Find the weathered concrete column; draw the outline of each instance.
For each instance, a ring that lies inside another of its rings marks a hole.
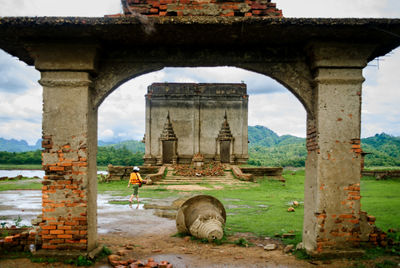
[[[72,249],[86,252],[90,251],[96,247],[97,231],[97,171],[96,164],[97,142],[97,108],[93,105],[90,72],[94,70],[94,62],[95,50],[90,47],[72,47],[55,45],[50,47],[45,46],[35,47],[33,52],[37,54],[35,65],[41,72],[41,78],[40,82],[43,88],[43,167],[45,174],[42,192],[43,220],[41,224],[41,235],[43,242],[43,249],[59,250]]]
[[[303,243],[305,248],[309,253],[316,254],[327,253],[332,249],[340,249],[351,250],[359,245],[360,237],[360,181],[361,151],[360,146],[361,104],[361,92],[363,80],[362,69],[365,65],[369,49],[361,46],[353,46],[329,44],[316,44],[310,47],[312,66],[315,76],[314,101],[313,114],[309,114],[307,120],[307,145],[308,155],[306,165],[305,198],[305,205],[303,235]]]

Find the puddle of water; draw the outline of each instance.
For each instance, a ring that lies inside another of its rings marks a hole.
[[[226,198],[222,199],[225,201],[232,201],[239,202],[242,200],[240,199]]]
[[[227,209],[242,208],[252,208],[252,206],[246,205],[239,205],[227,204],[229,205],[225,205],[226,210]]]
[[[286,203],[286,205],[291,206],[295,205],[292,203],[295,202],[295,201],[299,203],[299,205],[304,205],[304,202],[303,201],[299,201],[293,200],[294,201],[290,201]]]
[[[109,204],[108,201],[116,198],[110,194],[99,194],[97,202],[98,206],[97,212],[98,234],[113,233],[122,233],[131,235],[148,234],[153,234],[158,233],[167,229],[173,233],[176,231],[175,220],[168,219],[155,216],[153,209],[144,209],[144,204],[140,203],[138,207],[135,201],[132,206],[126,205]],[[4,191],[0,192],[0,222],[7,222],[9,226],[15,224],[14,219],[21,217],[21,225],[31,226],[31,220],[37,217],[41,212],[42,209],[41,190],[32,190],[30,191]],[[142,198],[141,201],[149,201],[153,202],[154,200]],[[121,200],[128,200],[129,196],[121,197]],[[162,203],[161,199],[154,202]],[[171,201],[164,201],[165,204]]]
[[[220,264],[210,263],[203,259],[199,258],[194,255],[174,254],[161,254],[157,255],[153,255],[148,257],[153,259],[157,262],[163,261],[167,261],[172,264],[174,268],[185,268],[189,267],[194,268],[241,268],[245,266],[241,265],[236,265],[231,263],[227,264]],[[284,265],[277,265],[273,263],[265,263],[267,264],[252,265],[248,264],[244,267],[253,268],[259,267],[280,268],[284,268],[289,267]]]
[[[37,176],[38,177],[43,178],[44,174],[44,171],[42,170],[0,170],[0,177],[15,177],[21,175],[24,177],[33,177]]]

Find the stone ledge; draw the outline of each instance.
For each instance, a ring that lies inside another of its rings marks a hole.
[[[91,259],[95,259],[100,253],[105,245],[101,244],[89,252],[85,251],[73,250],[53,250],[41,249],[37,251],[33,254],[34,257],[49,258],[54,258],[58,260],[66,260],[76,258],[80,256],[86,257]]]
[[[319,259],[343,259],[343,258],[347,259],[360,257],[364,255],[365,251],[361,249],[347,249],[337,250],[327,249],[320,252],[307,252],[308,254],[314,258]]]
[[[151,182],[147,184],[151,184],[155,182],[159,181],[163,179],[166,168],[166,166],[161,166],[157,173],[155,174],[150,174],[146,176],[146,180],[147,179],[151,180]]]

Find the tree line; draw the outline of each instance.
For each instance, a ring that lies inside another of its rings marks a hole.
[[[116,165],[128,165],[126,166],[142,165],[144,152],[133,152],[124,147],[117,149],[113,147],[99,147],[97,155],[97,165],[104,166],[109,164]],[[20,153],[12,152],[0,152],[0,164],[42,164],[40,149],[35,151],[21,152]]]
[[[249,164],[259,166],[284,166],[304,167],[307,154],[305,143],[305,139],[295,137],[287,135],[280,137],[265,127],[256,126],[258,127],[249,127],[249,140],[251,140],[249,148]],[[364,151],[370,153],[365,156],[365,167],[382,166],[400,166],[400,137],[395,137],[382,133],[368,138],[362,139],[362,147]],[[110,164],[115,165],[143,165],[144,145],[138,141],[126,141],[122,143],[98,147],[97,164],[103,166]],[[0,152],[0,164],[41,164],[41,150],[16,153],[14,152]]]

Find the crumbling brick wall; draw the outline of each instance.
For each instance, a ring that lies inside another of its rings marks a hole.
[[[35,228],[17,228],[13,229],[1,229],[0,234],[4,235],[5,231],[9,234],[3,238],[0,238],[0,253],[15,251],[29,251],[30,245],[34,245],[36,249],[41,248],[41,240],[36,231]]]
[[[51,136],[43,136],[42,147],[44,148],[42,156],[43,160],[43,168],[46,174],[42,183],[42,221],[39,225],[41,229],[40,233],[42,240],[42,249],[70,249],[87,250],[87,231],[88,227],[87,218],[87,208],[88,204],[86,187],[84,182],[88,164],[86,150],[86,144],[82,144],[78,141],[78,148],[72,148],[70,144],[66,144],[60,147],[54,146],[53,141]]]
[[[211,0],[152,0],[121,0],[123,8],[124,15],[129,16],[134,13],[149,16],[224,16],[249,17],[254,16],[261,17],[282,17],[282,10],[276,9],[276,4],[271,2],[271,0],[233,0],[229,1]]]

